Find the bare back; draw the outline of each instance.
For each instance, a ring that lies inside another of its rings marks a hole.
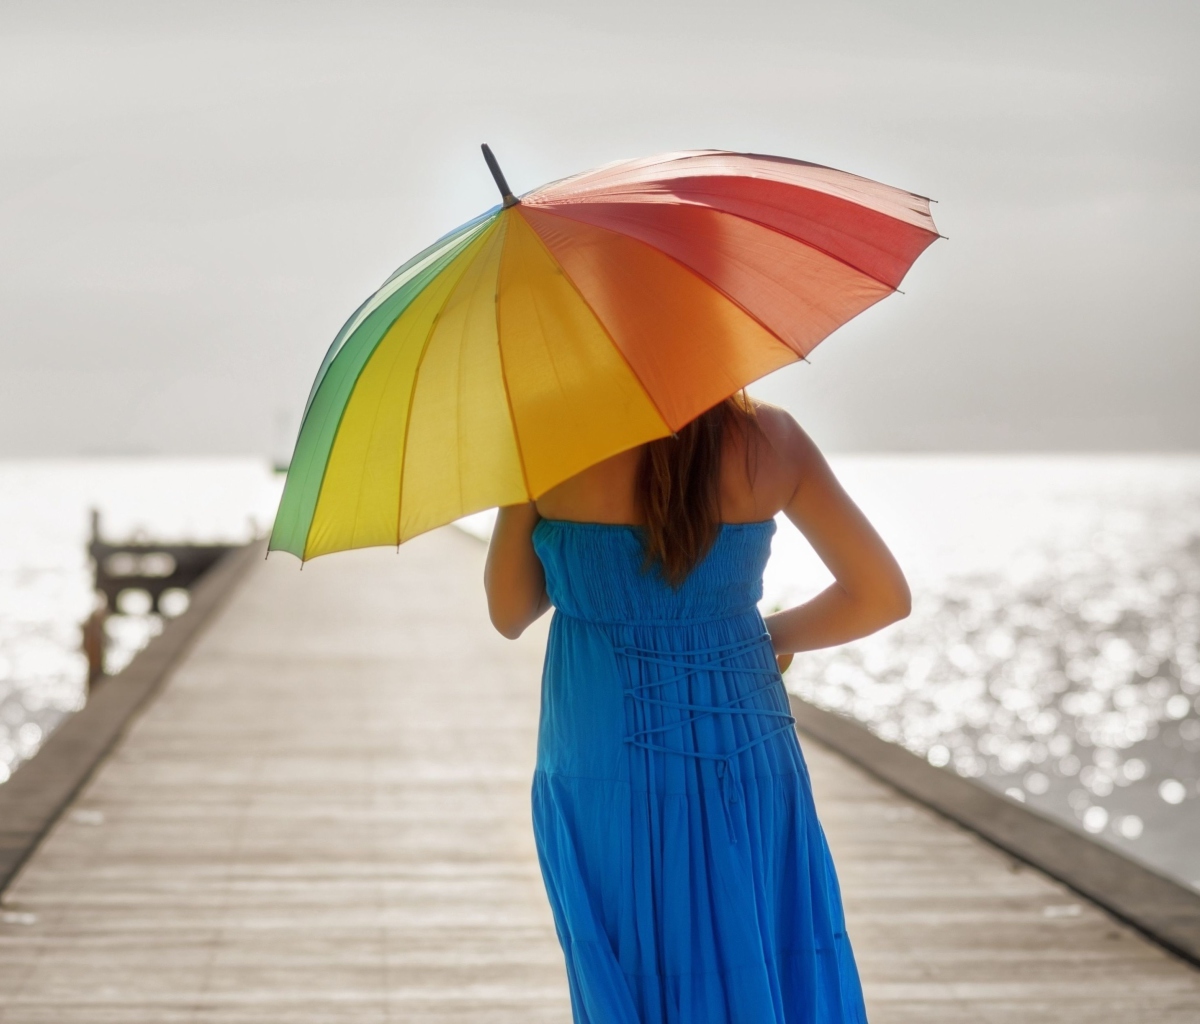
[[[786,412],[769,405],[755,402],[756,420],[747,430],[726,429],[721,462],[720,501],[722,522],[743,523],[767,520],[786,507],[797,487],[799,474],[795,459],[790,457],[786,440],[789,429],[796,426]],[[547,492],[535,503],[539,515],[545,518],[604,523],[642,524],[643,518],[636,496],[636,480],[642,449],[640,445],[591,467]]]
[[[833,584],[804,604],[768,616],[765,621],[783,666],[792,652],[839,644],[866,635],[910,613],[911,597],[902,571],[882,539],[840,485],[820,450],[785,410],[755,402],[757,429],[726,431],[721,461],[720,514],[723,523],[763,522],[782,511],[802,533],[834,577]],[[493,621],[505,636],[517,636],[550,606],[542,567],[531,540],[538,518],[641,526],[644,520],[635,495],[641,448],[636,448],[601,463],[556,486],[535,503],[501,508],[489,550],[485,579]]]

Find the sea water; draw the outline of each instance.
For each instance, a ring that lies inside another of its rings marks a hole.
[[[897,555],[913,587],[912,616],[860,642],[798,656],[785,679],[791,691],[821,707],[855,718],[879,736],[1047,814],[1182,881],[1200,886],[1200,566],[1200,456],[835,456],[834,470]],[[34,753],[57,723],[86,700],[86,664],[79,650],[79,625],[94,607],[86,549],[90,507],[100,509],[108,538],[242,542],[268,531],[282,480],[254,459],[0,462],[0,780]],[[781,516],[764,582],[764,613],[805,600],[832,580],[801,534]],[[109,670],[116,671],[162,627],[157,616],[133,614],[109,619]],[[485,514],[462,524],[483,537],[491,528]]]
[[[790,690],[821,707],[851,716],[883,738],[1084,831],[1165,873],[1200,888],[1200,457],[933,457],[839,458],[835,471],[895,552],[911,581],[915,604],[910,618],[856,643],[799,656],[786,676]],[[799,533],[787,528],[779,533],[765,584],[767,609],[787,606],[831,581]]]

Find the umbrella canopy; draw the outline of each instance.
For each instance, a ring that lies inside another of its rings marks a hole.
[[[270,544],[305,559],[333,551],[398,543],[477,510],[532,500],[580,470],[630,447],[667,435],[752,381],[807,354],[833,330],[896,289],[916,257],[938,236],[925,198],[832,168],[770,156],[700,151],[622,162],[547,185],[515,199],[485,146],[504,203],[449,234],[402,266],[358,309],[334,339],[311,390]]]

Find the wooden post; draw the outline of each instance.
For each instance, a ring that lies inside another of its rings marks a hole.
[[[100,513],[94,507],[91,511],[91,535],[89,549],[93,556],[93,579],[96,602],[94,609],[82,625],[82,648],[88,663],[88,675],[87,680],[89,693],[105,674],[104,667],[106,641],[105,624],[108,614],[108,600],[99,587],[99,577],[101,568],[98,562],[97,548],[100,542]]]
[[[96,607],[82,625],[82,646],[88,662],[88,687],[89,693],[104,676],[104,661],[106,642],[105,623],[108,615],[107,602],[99,594]]]

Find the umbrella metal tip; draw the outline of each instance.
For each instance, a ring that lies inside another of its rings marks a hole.
[[[514,197],[491,149],[487,143],[482,143],[481,148],[484,158],[501,193],[504,207],[508,207],[517,204],[518,200]]]

